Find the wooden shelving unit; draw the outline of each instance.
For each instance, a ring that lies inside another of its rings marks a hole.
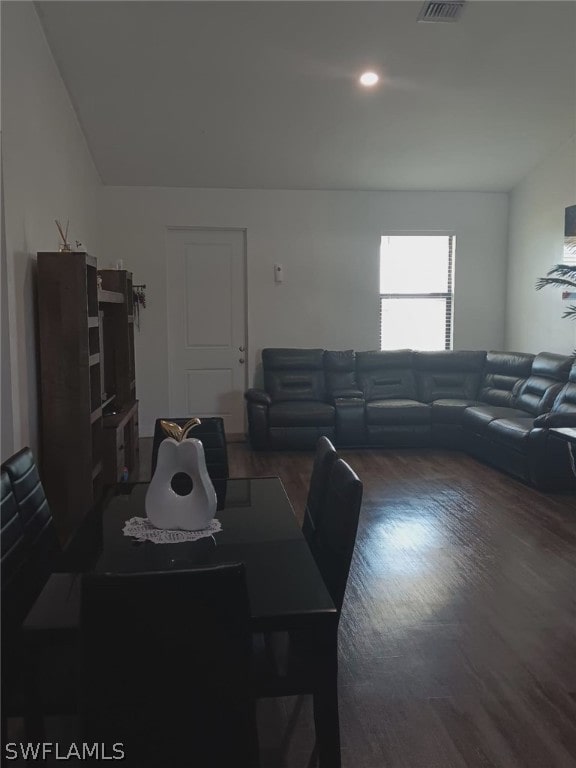
[[[42,479],[53,515],[63,541],[68,539],[101,496],[103,489],[103,430],[100,382],[100,365],[101,355],[98,319],[97,260],[90,255],[73,252],[40,252],[38,256],[38,310],[41,377],[41,455]]]
[[[102,288],[99,293],[104,343],[104,390],[107,400],[104,406],[104,480],[106,484],[119,482],[123,479],[126,468],[130,474],[135,468],[138,460],[138,403],[136,399],[134,348],[133,301],[133,287],[132,273],[125,270],[115,270],[105,269],[98,272],[102,282]],[[108,403],[115,413],[106,416]]]
[[[41,458],[42,478],[50,506],[62,540],[67,541],[101,497],[106,484],[121,480],[125,467],[134,469],[138,456],[138,404],[136,400],[133,323],[128,320],[133,313],[132,274],[126,271],[106,270],[98,271],[96,258],[85,253],[69,252],[40,252],[38,256],[38,308],[41,378]],[[113,417],[106,415],[111,407],[117,412]],[[102,288],[98,287],[98,275],[102,277]]]

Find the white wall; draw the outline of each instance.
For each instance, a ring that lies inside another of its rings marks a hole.
[[[135,282],[147,284],[147,307],[141,314],[141,330],[136,339],[137,387],[141,405],[141,434],[151,434],[154,419],[168,411],[165,243],[165,226],[234,227],[247,228],[248,268],[249,384],[253,382],[262,347],[275,346],[375,349],[379,344],[378,251],[380,236],[388,230],[453,230],[457,235],[455,277],[455,348],[503,348],[508,203],[506,194],[486,193],[268,191],[117,188],[102,188],[104,250],[97,254],[102,265],[123,258],[126,267],[134,272]],[[278,286],[273,280],[273,264],[279,262],[285,266],[285,281]]]
[[[100,228],[96,209],[99,180],[76,116],[47,44],[33,4],[29,2],[2,2],[2,152],[4,178],[7,269],[8,317],[11,345],[12,381],[12,414],[2,412],[3,421],[12,418],[14,435],[12,446],[2,446],[3,452],[15,450],[27,444],[38,451],[38,383],[35,304],[35,253],[40,250],[57,250],[59,245],[54,219],[70,220],[70,239],[78,238],[97,255]]]
[[[539,163],[511,192],[510,206],[508,286],[506,326],[506,348],[532,352],[546,350],[569,354],[576,346],[576,322],[561,317],[567,303],[561,299],[561,289],[546,288],[536,293],[534,288],[537,278],[545,275],[551,266],[562,261],[565,207],[576,204],[576,136]]]

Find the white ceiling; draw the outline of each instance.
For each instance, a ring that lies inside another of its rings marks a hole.
[[[459,24],[418,24],[419,2],[87,2],[41,2],[37,4],[49,42],[70,93],[102,179],[110,185],[318,189],[469,190],[502,191],[510,189],[541,159],[576,132],[576,3],[572,1],[468,1]],[[383,84],[372,91],[360,90],[355,78],[368,67],[383,74]]]

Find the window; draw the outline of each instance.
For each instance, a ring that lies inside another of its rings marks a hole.
[[[381,237],[380,266],[381,349],[410,348],[424,350],[451,349],[453,325],[453,270],[455,237],[451,235],[397,235]]]

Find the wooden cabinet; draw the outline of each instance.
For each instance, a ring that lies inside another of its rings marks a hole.
[[[94,257],[81,253],[40,252],[38,256],[38,308],[41,384],[41,458],[42,478],[48,500],[62,539],[67,539],[101,495],[103,488],[103,429],[100,372],[101,357],[98,308],[97,263]]]
[[[138,453],[138,406],[136,401],[134,351],[132,277],[128,271],[98,270],[96,257],[76,252],[39,252],[38,257],[38,311],[41,394],[41,471],[48,500],[62,540],[66,541],[102,496],[105,485],[120,480],[117,467],[135,469]],[[116,412],[112,415],[106,415],[111,408]]]

